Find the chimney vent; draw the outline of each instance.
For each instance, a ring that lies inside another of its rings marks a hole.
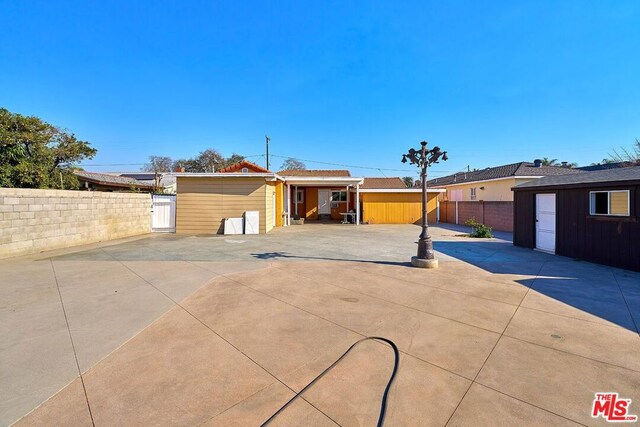
[[[568,167],[568,162],[564,161],[561,162],[562,166],[563,167]]]
[[[534,167],[538,168],[542,166],[542,160],[540,159],[535,159],[534,162]]]

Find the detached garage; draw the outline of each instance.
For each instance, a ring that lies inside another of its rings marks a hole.
[[[640,167],[628,167],[561,176],[550,176],[513,187],[514,195],[514,245],[631,270],[640,271]]]
[[[422,212],[422,205],[421,200],[422,193],[420,188],[408,188],[402,179],[396,177],[392,178],[365,178],[363,183],[360,187],[360,193],[362,221],[369,224],[421,224]],[[443,189],[429,189],[427,193],[427,218],[430,224],[435,224],[438,219],[438,195],[446,191]]]

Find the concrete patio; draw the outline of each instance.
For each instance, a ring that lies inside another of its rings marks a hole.
[[[441,267],[432,271],[408,267],[419,229],[414,226],[351,226],[310,224],[279,229],[265,236],[200,236],[154,235],[0,261],[0,332],[0,425],[182,425],[259,425],[359,338],[375,335],[391,338],[401,350],[400,370],[390,394],[386,425],[605,425],[605,420],[590,417],[595,392],[613,391],[633,400],[630,413],[640,415],[640,274],[512,247],[507,235],[480,241],[460,236],[460,229],[431,227]],[[393,365],[393,351],[382,343],[366,342],[279,416],[273,425],[373,425],[377,418],[381,395]]]

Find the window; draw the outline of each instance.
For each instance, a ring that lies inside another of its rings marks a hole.
[[[244,167],[246,168],[242,168],[242,173],[247,173],[249,172],[248,168]]]
[[[345,191],[332,191],[331,200],[333,202],[346,202],[347,200],[347,192]]]
[[[475,188],[470,188],[470,200],[474,201],[475,200],[477,199],[477,188],[473,187]]]
[[[594,191],[590,192],[590,215],[596,215],[629,216],[629,190],[619,190],[617,191]]]
[[[296,193],[296,203],[303,203],[304,201],[304,191],[299,189]]]

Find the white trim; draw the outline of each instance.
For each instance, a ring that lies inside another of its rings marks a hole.
[[[361,193],[421,193],[422,189],[421,188],[401,189],[364,189],[360,188],[359,191]],[[426,190],[429,193],[445,193],[447,189],[436,189],[430,188]]]
[[[172,174],[177,178],[244,178],[271,178],[270,181],[278,181],[276,180],[284,181],[284,179],[276,174],[272,173],[188,173],[178,173]]]
[[[589,192],[589,215],[594,216],[603,216],[626,217],[630,217],[631,214],[630,209],[630,190],[594,190]],[[611,206],[611,202],[610,197],[611,193],[623,193],[627,193],[627,210],[626,214],[614,214],[610,213]],[[595,193],[607,193],[607,209],[608,213],[606,214],[594,213],[594,207],[592,204],[592,195]]]
[[[355,220],[356,226],[359,226],[360,222],[360,191],[359,184],[357,184],[356,187],[356,222]]]
[[[431,185],[445,188],[455,186],[465,185],[483,182],[488,182],[505,180],[510,179],[537,179],[545,177],[543,176],[507,176],[509,177],[495,178],[493,179],[479,180],[460,182],[445,184],[439,184],[431,180]]]
[[[292,184],[305,185],[314,185],[312,184],[321,185],[336,185],[343,186],[346,184],[358,185],[363,183],[364,178],[345,177],[284,177],[284,181]]]

